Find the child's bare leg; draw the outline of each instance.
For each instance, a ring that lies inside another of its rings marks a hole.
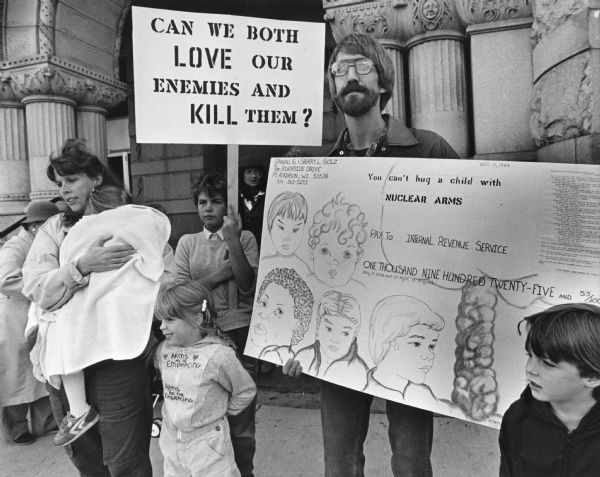
[[[54,436],[54,444],[58,446],[63,446],[71,443],[77,439],[93,426],[99,419],[98,412],[86,402],[85,383],[84,372],[77,372],[70,374],[61,376],[66,395],[69,402],[69,413],[60,425],[58,433]]]
[[[84,372],[82,370],[81,371],[61,376],[66,395],[69,402],[70,414],[73,416],[81,416],[89,409],[89,405],[86,400]]]

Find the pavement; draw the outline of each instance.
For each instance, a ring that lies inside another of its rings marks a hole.
[[[257,449],[255,459],[255,473],[257,477],[314,477],[323,475],[323,453],[320,420],[318,388],[311,378],[290,381],[280,378],[281,373],[275,369],[276,383],[270,382],[268,378],[259,379],[258,409],[256,414],[257,428]],[[498,430],[446,417],[436,416],[432,457],[433,468],[435,477],[490,477],[498,475],[499,455],[497,442]],[[52,436],[44,436],[28,446],[16,446],[0,440],[0,477],[74,477],[78,475],[63,449],[54,447],[52,443]],[[365,445],[366,464],[365,475],[371,477],[391,476],[390,463],[391,454],[387,436],[388,428],[383,401],[376,398],[372,408],[369,431]],[[163,477],[162,460],[157,439],[151,439],[151,457],[155,477]]]
[[[290,394],[275,396],[269,392],[261,392],[259,396],[259,407],[257,411],[257,450],[255,458],[256,477],[311,477],[323,475],[323,454],[319,411],[318,402],[314,395]],[[497,446],[498,431],[489,428],[445,417],[436,417],[432,458],[434,475],[441,477],[482,477],[498,475],[499,456]],[[0,442],[0,475],[8,477],[74,477],[78,475],[62,448],[55,448],[52,443],[52,436],[45,436],[28,446],[17,446]],[[366,443],[366,464],[365,475],[375,477],[391,475],[390,464],[391,453],[387,439],[387,418],[381,411],[383,403],[375,402]],[[151,456],[155,477],[162,477],[162,459],[156,438],[151,441]]]

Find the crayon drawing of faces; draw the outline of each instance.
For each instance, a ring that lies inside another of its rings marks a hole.
[[[342,358],[348,354],[351,346],[356,336],[359,325],[343,315],[326,315],[320,318],[319,327],[317,333],[317,337],[319,340],[321,351],[328,361],[335,361]]]
[[[354,240],[354,244],[349,241],[344,244],[339,243],[339,232],[336,230],[331,230],[320,235],[319,242],[311,252],[313,263],[313,271],[315,275],[320,281],[333,288],[347,284],[350,280],[355,270],[361,251]]]
[[[289,346],[291,342],[294,326],[294,300],[289,290],[277,283],[271,281],[261,294],[260,292],[256,301],[257,311],[256,315],[258,319],[254,320],[253,329],[253,342],[258,345],[263,347],[268,345]]]
[[[288,256],[294,253],[299,247],[303,234],[305,222],[303,220],[299,220],[282,216],[278,216],[274,221],[271,231],[271,238],[276,251],[283,256]]]
[[[406,295],[394,295],[382,299],[374,308],[371,316],[369,346],[376,368],[374,375],[378,381],[393,389],[397,389],[402,391],[407,382],[422,384],[433,365],[435,356],[434,351],[438,341],[439,334],[443,330],[445,323],[442,317],[436,313],[424,302],[414,297]],[[399,388],[397,383],[404,383]]]
[[[438,341],[439,332],[422,323],[411,327],[406,335],[401,336],[397,336],[390,342],[390,349],[384,360],[394,363],[396,374],[401,377],[413,383],[419,384],[424,383],[427,373],[431,370],[435,356],[434,351]]]

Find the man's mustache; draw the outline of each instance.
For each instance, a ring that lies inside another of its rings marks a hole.
[[[366,87],[362,86],[357,82],[354,81],[349,83],[341,90],[340,95],[344,96],[350,93],[355,92],[365,93],[369,91]]]

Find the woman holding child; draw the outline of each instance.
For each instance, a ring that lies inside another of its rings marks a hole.
[[[84,368],[84,413],[67,412],[72,404],[71,396],[68,401],[64,393],[48,385],[55,418],[61,425],[61,432],[70,434],[69,454],[74,464],[83,475],[140,477],[152,475],[149,453],[152,411],[148,375],[145,363],[145,350],[125,359],[108,358]],[[119,270],[133,258],[137,251],[126,243],[107,244],[112,238],[111,234],[100,234],[87,249],[70,261],[61,260],[61,246],[67,235],[78,221],[97,212],[91,205],[93,194],[101,187],[120,185],[98,158],[90,153],[80,140],[68,140],[63,146],[59,155],[51,158],[47,170],[48,178],[57,184],[69,210],[49,220],[40,230],[33,243],[23,270],[25,294],[47,313],[56,311],[60,320],[60,309],[71,300],[79,290],[87,291],[93,274]],[[98,321],[103,320],[107,310],[103,304],[103,294],[97,301]],[[167,251],[162,260],[166,272],[173,263],[172,254],[170,259]],[[139,338],[148,344],[150,337],[150,328]],[[70,345],[77,347],[77,342],[67,342],[63,344],[63,353]],[[120,320],[126,324],[131,315],[128,311]],[[95,413],[99,416],[98,426],[93,424]],[[89,334],[98,332],[90,327]],[[80,426],[85,432],[76,433]],[[116,236],[121,230],[113,229]]]

